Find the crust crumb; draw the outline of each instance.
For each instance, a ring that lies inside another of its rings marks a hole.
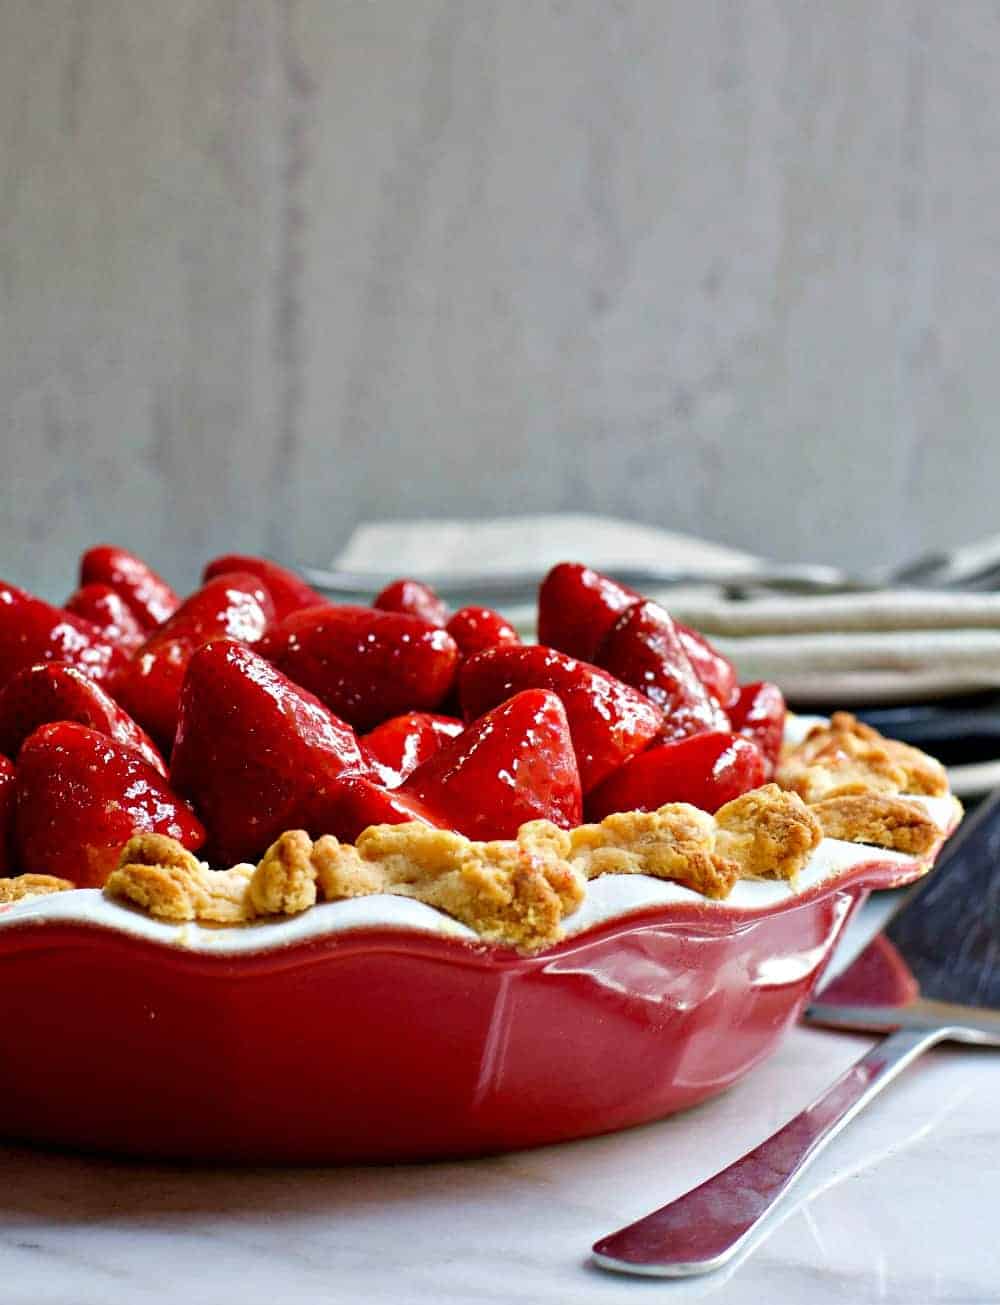
[[[33,897],[73,890],[76,885],[70,881],[45,874],[26,873],[10,878],[0,878],[0,905]]]
[[[563,857],[568,836],[547,822],[539,821],[522,826],[517,840],[474,842],[455,832],[431,828],[419,822],[372,826],[360,835],[355,845],[341,844],[329,835],[317,841],[313,853],[322,897],[333,900],[383,892],[410,897],[434,906],[473,928],[484,940],[509,943],[524,949],[535,949],[559,939],[562,918],[582,902],[585,890],[583,880]]]
[[[848,713],[835,713],[828,724],[814,728],[802,743],[785,752],[775,777],[782,788],[796,792],[809,804],[833,797],[871,793],[945,795],[948,791],[947,775],[938,761],[912,746],[886,738]]]
[[[912,746],[884,737],[846,712],[835,713],[828,724],[815,727],[802,743],[786,752],[775,776],[782,787],[797,793],[808,803],[827,836],[889,848],[919,856],[931,850],[943,833],[919,803],[907,800],[907,795],[943,796],[949,792],[945,770],[938,761]]]
[[[641,873],[678,882],[709,898],[726,898],[739,878],[793,879],[822,838],[821,826],[798,795],[784,792],[774,783],[740,796],[720,809],[715,816],[684,803],[668,804],[653,812],[614,813],[598,824],[581,826],[570,833],[573,851],[570,862],[589,879],[605,873]]]
[[[796,793],[782,791],[777,784],[769,784],[744,794],[721,807],[715,817],[718,828],[717,849],[740,865],[742,877],[793,881],[821,840],[823,831],[820,821]]]
[[[811,809],[821,823],[823,831],[827,836],[853,842],[868,843],[918,856],[928,853],[941,837],[941,831],[920,804],[897,796],[882,794],[848,794],[825,799],[813,805]]]
[[[740,876],[740,864],[716,851],[716,824],[711,815],[690,804],[668,804],[653,812],[613,813],[599,823],[580,826],[571,832],[571,863],[588,879],[607,873],[640,873],[678,882],[708,897],[719,899],[727,896]]]
[[[313,841],[304,830],[285,831],[269,848],[253,873],[250,886],[250,903],[255,913],[261,915],[297,914],[315,905],[317,871],[313,859]]]
[[[173,839],[163,835],[144,833],[133,836],[122,850],[118,867],[108,878],[104,890],[107,896],[141,907],[156,917],[176,921],[199,921],[228,924],[244,922],[251,917],[249,890],[253,867],[242,864],[225,871],[212,871]]]

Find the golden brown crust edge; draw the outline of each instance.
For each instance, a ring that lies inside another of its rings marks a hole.
[[[879,793],[846,795],[824,799],[811,807],[827,836],[847,841],[867,843],[920,857],[930,852],[941,837],[941,830],[919,804],[901,797]]]
[[[70,881],[49,875],[28,873],[10,878],[0,878],[0,904],[6,904],[34,897],[72,890],[76,885]]]
[[[409,897],[441,910],[471,928],[485,941],[509,944],[530,952],[559,940],[563,918],[582,904],[587,880],[605,873],[641,873],[681,883],[708,897],[725,898],[739,877],[793,878],[822,838],[821,826],[800,798],[771,784],[735,799],[713,816],[686,804],[670,804],[653,813],[619,813],[567,832],[544,820],[523,824],[516,839],[479,842],[417,822],[369,827],[352,846],[327,835],[314,841],[303,831],[288,831],[271,846],[256,868],[244,865],[225,872],[213,872],[177,845],[158,836],[138,835],[130,841],[104,890],[109,897],[136,905],[165,920],[243,923],[269,915],[298,913],[319,900],[331,901],[382,893]]]
[[[846,712],[834,713],[828,724],[816,726],[800,744],[784,750],[775,777],[781,787],[798,793],[809,803],[832,797],[851,794],[881,792],[896,794],[943,796],[949,792],[946,771],[936,759],[909,745],[887,738]]]
[[[942,830],[920,803],[908,799],[914,796],[946,796],[949,791],[946,770],[936,759],[909,745],[885,737],[847,712],[834,713],[828,724],[816,726],[799,745],[785,749],[774,778],[785,789],[799,794],[818,818],[826,836],[888,848],[919,856],[927,854],[942,837]],[[956,815],[962,813],[956,802]]]

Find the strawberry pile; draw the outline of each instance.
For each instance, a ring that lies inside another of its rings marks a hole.
[[[779,689],[767,683],[739,686],[733,666],[700,635],[676,622],[657,604],[580,564],[561,563],[548,574],[539,593],[538,645],[524,645],[504,618],[488,608],[467,607],[450,615],[437,594],[417,580],[401,579],[381,592],[370,607],[331,604],[296,575],[259,557],[224,556],[206,566],[201,587],[184,601],[137,556],[104,545],[83,555],[79,588],[61,609],[0,582],[0,873],[49,873],[86,886],[101,886],[136,829],[167,834],[219,867],[258,859],[281,832],[295,827],[352,841],[370,824],[419,820],[479,839],[512,838],[523,821],[545,818],[564,828],[617,811],[648,810],[680,800],[710,811],[771,777],[780,747],[786,707]]]

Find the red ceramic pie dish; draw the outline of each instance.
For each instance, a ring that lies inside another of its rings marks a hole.
[[[871,849],[871,857],[812,887],[754,911],[714,902],[677,902],[632,912],[588,928],[534,956],[410,929],[361,928],[274,945],[276,934],[260,933],[261,944],[232,955],[151,940],[126,929],[75,922],[44,906],[8,911],[0,921],[0,1039],[6,1136],[19,1140],[134,1155],[246,1163],[388,1162],[466,1156],[550,1143],[610,1131],[667,1115],[720,1092],[768,1055],[798,1016],[853,911],[872,889],[897,886],[922,872],[918,863]]]
[[[295,575],[263,559],[228,556],[208,564],[203,586],[183,600],[138,557],[108,545],[87,551],[69,611],[0,582],[0,876],[0,990],[0,1071],[5,1135],[37,1143],[206,1161],[306,1163],[419,1160],[501,1151],[609,1131],[671,1113],[722,1090],[769,1053],[808,997],[851,913],[866,893],[922,874],[959,812],[939,764],[844,717],[789,720],[777,685],[739,682],[736,668],[704,639],[634,591],[576,562],[555,566],[539,589],[539,645],[524,645],[496,611],[466,608],[450,617],[428,586],[404,578],[381,591],[371,608],[330,605]],[[923,859],[865,845],[886,841]]]

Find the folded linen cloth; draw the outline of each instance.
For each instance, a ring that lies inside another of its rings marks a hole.
[[[876,705],[1000,688],[1000,595],[911,590],[805,597],[765,594],[745,599],[731,599],[710,583],[650,593],[677,618],[703,631],[735,662],[742,680],[774,679],[796,705]],[[573,513],[470,521],[440,520],[377,522],[359,526],[334,564],[346,570],[388,572],[420,576],[421,572],[498,574],[523,567],[543,572],[560,560],[578,560],[613,573],[616,566],[654,565],[718,575],[751,574],[761,558],[690,536],[608,518]],[[527,607],[504,611],[525,635],[531,633],[535,612]]]
[[[497,574],[525,568],[544,572],[559,561],[579,559],[596,568],[635,565],[665,566],[723,574],[753,569],[758,560],[747,553],[685,535],[607,517],[587,514],[564,513],[547,515],[521,515],[479,520],[447,519],[380,521],[359,525],[332,564],[346,571],[398,572],[404,557],[411,567],[437,572]]]

